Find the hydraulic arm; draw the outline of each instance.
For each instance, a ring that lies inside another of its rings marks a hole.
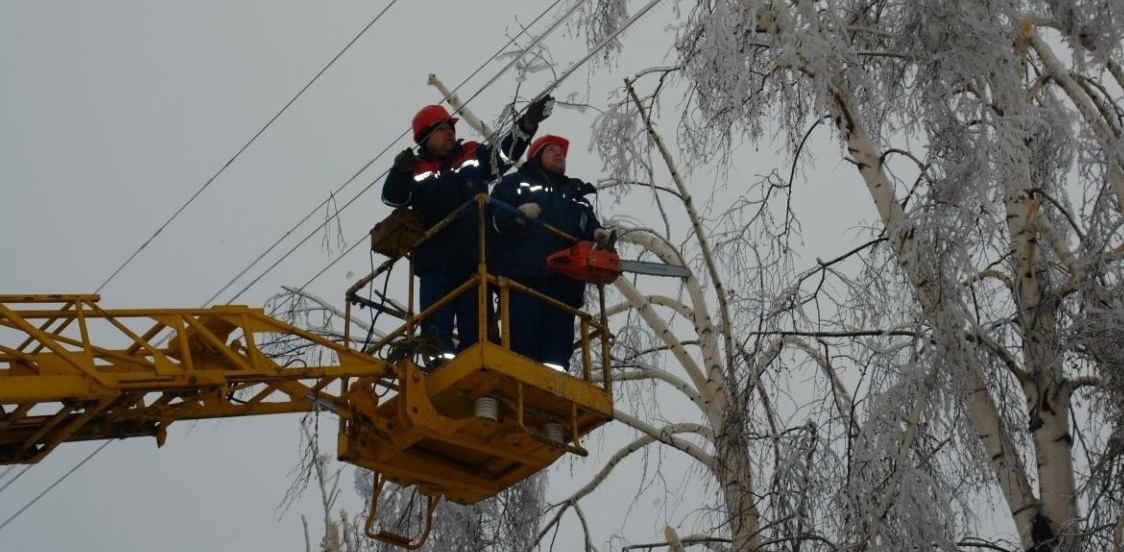
[[[162,444],[168,424],[179,420],[300,412],[321,408],[337,411],[346,403],[342,396],[348,378],[382,378],[394,373],[387,363],[265,315],[263,311],[243,306],[223,306],[204,309],[152,309],[110,310],[99,307],[97,295],[58,295],[0,296],[0,463],[33,463],[65,441],[150,436]],[[323,365],[308,365],[299,361],[282,366],[261,348],[304,350],[304,359],[312,349],[324,359]]]
[[[433,509],[441,498],[467,504],[491,497],[548,466],[566,453],[587,454],[580,439],[613,418],[608,338],[603,289],[599,289],[599,316],[577,310],[513,280],[488,273],[483,246],[476,275],[433,305],[414,315],[412,278],[407,306],[393,309],[358,298],[357,287],[387,272],[400,257],[396,254],[348,292],[348,322],[352,303],[400,314],[405,323],[363,351],[349,348],[349,325],[338,342],[267,316],[261,309],[233,305],[194,309],[103,309],[97,295],[0,295],[0,464],[35,463],[64,442],[152,435],[162,445],[169,424],[180,420],[305,412],[323,408],[340,417],[337,458],[376,471],[377,492],[387,481],[414,488],[428,499],[425,528],[417,539],[375,528],[376,492],[365,529],[369,536],[414,550],[422,545],[428,535]],[[559,372],[510,350],[512,293],[526,294],[575,316],[580,363],[573,373]],[[472,344],[438,367],[421,343],[420,325],[439,308],[463,293],[476,297],[479,327],[495,327],[494,335]],[[488,197],[481,195],[436,225],[407,240],[411,250],[475,206],[481,222]],[[491,296],[497,297],[497,308],[490,312]]]
[[[607,378],[596,384],[587,365],[582,378],[556,372],[492,342],[477,343],[432,373],[419,367],[412,357],[386,361],[269,317],[260,309],[229,305],[204,309],[102,309],[96,295],[0,295],[0,464],[36,463],[64,442],[151,436],[162,445],[170,423],[185,420],[328,410],[340,417],[338,458],[375,471],[379,490],[388,481],[415,489],[429,500],[424,532],[416,540],[388,531],[374,531],[376,502],[372,503],[366,534],[411,550],[422,546],[429,531],[433,508],[441,498],[469,504],[492,496],[550,465],[566,452],[585,454],[580,438],[612,419],[612,399]],[[406,339],[409,322],[386,339]],[[493,281],[506,297],[509,281]]]

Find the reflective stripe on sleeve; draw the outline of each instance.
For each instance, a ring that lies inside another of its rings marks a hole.
[[[416,182],[420,182],[433,177],[440,178],[444,171],[438,170],[436,171],[427,171],[417,174],[413,177]],[[457,173],[466,168],[474,167],[478,167],[480,164],[479,160],[475,159],[467,159],[460,164],[460,165],[448,172]]]
[[[528,193],[532,193],[540,191],[545,188],[541,185],[533,185],[527,182],[520,182],[518,185],[517,193],[522,193],[526,190]]]

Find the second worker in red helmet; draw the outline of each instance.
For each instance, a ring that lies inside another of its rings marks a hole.
[[[532,221],[536,219],[580,240],[593,240],[607,245],[611,234],[601,227],[591,204],[586,196],[595,193],[593,185],[565,175],[569,141],[557,135],[544,135],[533,142],[528,151],[528,159],[518,171],[507,176],[493,190],[492,197],[516,209],[494,209],[493,224],[498,237],[490,249],[489,265],[495,273],[507,276],[541,293],[577,309],[583,305],[585,283],[547,270],[546,257],[573,244]],[[510,330],[512,351],[557,369],[567,371],[573,348],[576,316],[523,293],[512,292],[510,296]]]
[[[500,141],[498,149],[491,144],[457,140],[455,126],[458,120],[439,105],[427,105],[417,112],[412,121],[413,137],[418,149],[406,149],[397,155],[383,185],[382,201],[393,207],[409,207],[421,214],[428,229],[479,194],[488,192],[488,185],[503,175],[524,152],[539,123],[549,116],[553,103],[553,97],[545,96],[530,104],[518,122]],[[414,269],[419,279],[419,304],[423,311],[470,278],[475,271],[479,257],[478,229],[479,219],[474,206],[413,251]],[[465,292],[421,322],[423,332],[438,337],[443,355],[447,358],[479,341],[476,293]]]

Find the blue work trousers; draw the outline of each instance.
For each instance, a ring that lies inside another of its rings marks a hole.
[[[435,333],[440,341],[443,353],[452,354],[462,351],[477,343],[479,338],[478,317],[478,298],[476,288],[471,288],[436,311],[421,323],[423,333]],[[418,275],[420,309],[424,311],[473,276],[472,272],[430,272]],[[452,339],[456,328],[457,340]]]
[[[569,372],[569,364],[574,348],[575,315],[555,307],[529,295],[512,290],[510,294],[511,340],[512,351],[542,363],[556,365]],[[549,277],[537,278],[517,278],[517,281],[549,296],[555,296]]]

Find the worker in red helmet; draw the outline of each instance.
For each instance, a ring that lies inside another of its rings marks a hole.
[[[393,207],[408,207],[422,214],[427,229],[445,218],[479,193],[488,193],[488,186],[509,170],[522,153],[541,122],[550,115],[554,99],[548,95],[530,103],[519,120],[500,142],[498,149],[489,144],[458,140],[456,133],[457,118],[439,105],[428,105],[418,111],[412,119],[413,138],[418,148],[408,148],[397,155],[383,185],[382,201]],[[451,224],[420,245],[412,254],[414,269],[419,279],[419,300],[421,311],[425,310],[465,282],[475,273],[479,255],[477,209],[468,209]],[[422,321],[422,333],[438,338],[443,358],[449,358],[479,341],[476,293],[463,293]]]
[[[583,305],[585,283],[548,271],[546,256],[573,244],[533,221],[546,223],[580,240],[593,240],[607,245],[610,233],[602,228],[587,196],[596,192],[593,185],[565,175],[569,141],[558,135],[544,135],[533,142],[528,150],[528,159],[518,171],[507,176],[493,190],[491,197],[515,209],[495,208],[493,215],[493,227],[498,236],[490,250],[489,267],[497,274],[505,275],[537,291],[578,309]],[[573,353],[575,315],[522,293],[512,292],[510,296],[510,322],[511,348],[515,352],[559,370],[568,371],[570,359]]]

